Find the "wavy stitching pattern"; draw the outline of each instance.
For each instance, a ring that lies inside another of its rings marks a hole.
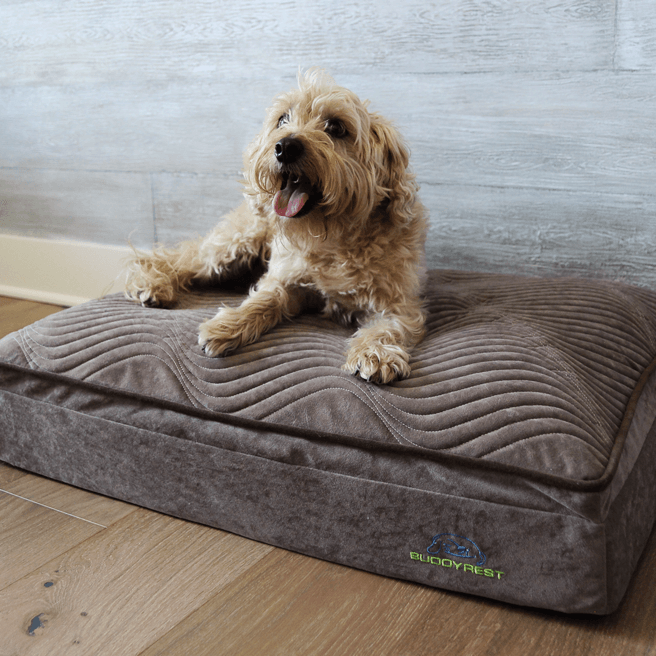
[[[302,424],[305,409],[324,403],[323,412],[333,413],[332,430],[385,442],[391,438],[400,444],[503,461],[514,461],[524,452],[536,470],[560,471],[568,457],[567,443],[582,461],[568,466],[582,480],[595,475],[608,458],[629,396],[643,370],[656,355],[656,294],[610,284],[568,279],[540,280],[500,276],[433,272],[428,296],[428,335],[412,356],[412,377],[388,386],[376,387],[340,371],[350,332],[314,315],[280,326],[254,344],[220,360],[205,357],[197,345],[197,327],[222,301],[237,306],[240,296],[232,294],[190,292],[172,311],[140,308],[117,295],[58,313],[20,331],[12,340],[29,366],[119,387],[128,378],[135,392],[247,417]],[[162,388],[151,389],[152,368],[139,372],[145,362],[170,374]],[[347,393],[332,406],[327,402],[329,389]],[[369,434],[372,425],[379,426],[380,433]],[[374,415],[382,424],[370,423]]]

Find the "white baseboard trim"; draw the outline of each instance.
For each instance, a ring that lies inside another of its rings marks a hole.
[[[35,289],[24,288],[0,284],[0,296],[15,298],[25,300],[37,301],[43,303],[61,306],[70,307],[81,304],[89,300],[88,298]]]
[[[124,261],[132,252],[130,248],[62,240],[53,240],[18,236],[0,233],[0,295],[68,306],[77,305],[92,299],[123,290],[121,274]]]

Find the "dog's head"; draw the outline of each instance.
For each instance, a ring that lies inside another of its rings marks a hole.
[[[409,218],[416,190],[414,177],[408,170],[408,152],[395,128],[381,116],[369,112],[366,105],[352,92],[338,85],[325,73],[313,69],[299,77],[299,88],[279,97],[268,111],[263,129],[245,153],[246,191],[260,211],[273,212],[285,222],[303,221],[305,217],[319,218],[327,224],[365,222],[374,215],[400,222]]]

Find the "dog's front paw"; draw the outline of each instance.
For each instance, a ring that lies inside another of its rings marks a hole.
[[[250,343],[253,339],[247,326],[235,309],[226,307],[221,309],[216,316],[200,325],[198,342],[205,354],[211,357],[218,357],[223,356],[245,344]]]
[[[146,260],[133,262],[127,272],[126,277],[125,293],[126,297],[139,303],[146,307],[168,307],[174,304],[176,297],[176,290],[169,277],[150,266]]]
[[[351,374],[357,374],[365,380],[375,383],[384,384],[409,376],[411,371],[408,361],[409,357],[405,350],[399,346],[395,345],[376,343],[367,344],[363,343],[352,346],[347,355],[347,359],[342,368]]]
[[[169,307],[173,305],[176,299],[175,292],[171,289],[135,288],[126,288],[126,297],[135,301],[146,307],[156,308]]]

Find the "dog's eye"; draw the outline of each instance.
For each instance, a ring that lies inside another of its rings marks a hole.
[[[346,137],[348,133],[346,127],[342,121],[338,119],[328,119],[325,124],[325,130],[331,137],[340,139]]]
[[[279,119],[278,122],[277,127],[280,128],[284,125],[289,122],[290,118],[288,113],[284,113]]]

